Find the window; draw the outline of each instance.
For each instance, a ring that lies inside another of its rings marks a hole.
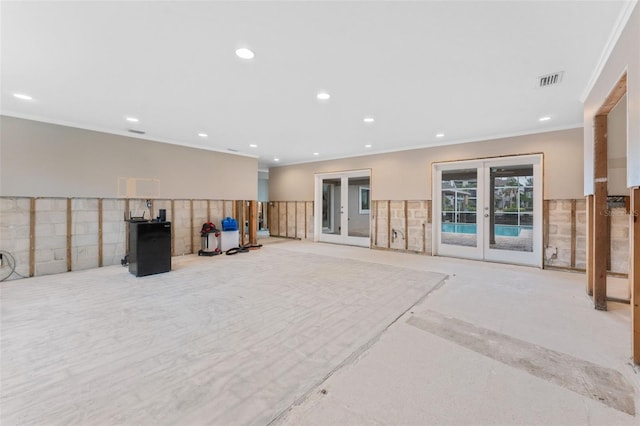
[[[369,186],[359,186],[359,214],[370,214],[370,193]]]

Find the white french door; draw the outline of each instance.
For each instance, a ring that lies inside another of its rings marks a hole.
[[[433,164],[433,240],[434,254],[542,267],[542,154]]]
[[[370,247],[370,170],[359,170],[346,172],[318,174],[315,175],[315,189],[314,240],[317,241]]]

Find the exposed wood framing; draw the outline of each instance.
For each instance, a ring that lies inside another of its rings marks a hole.
[[[631,189],[630,206],[630,222],[629,237],[631,242],[630,247],[629,277],[632,296],[632,301],[631,305],[632,311],[632,344],[633,360],[635,364],[640,364],[640,188]]]
[[[424,223],[422,224],[423,242],[422,241],[423,245],[422,253],[426,253],[426,224]]]
[[[36,216],[36,198],[31,197],[30,202],[30,235],[29,266],[29,276],[32,277],[35,275],[35,246],[36,242],[35,238]]]
[[[606,116],[618,103],[622,97],[626,94],[627,88],[627,76],[626,71],[616,85],[610,93],[597,113],[597,116],[602,115]]]
[[[211,200],[207,199],[207,222],[211,222]]]
[[[288,208],[289,202],[285,202],[285,236],[288,237],[289,237],[288,218]]]
[[[176,225],[175,216],[175,200],[171,199],[170,207],[171,211],[171,220],[172,224],[171,229],[171,255],[175,257],[175,229]],[[127,252],[129,252],[129,250],[127,247]],[[128,231],[127,234],[128,236]]]
[[[592,261],[593,253],[594,231],[593,223],[594,211],[594,195],[588,195],[586,201],[587,229],[587,244],[586,251],[587,273],[587,293],[589,296],[593,296],[593,267],[590,267]]]
[[[390,205],[391,201],[387,199],[387,248],[390,248],[391,244],[391,209]]]
[[[378,218],[379,214],[378,211],[379,205],[379,201],[375,200],[377,201],[374,201],[375,205],[374,209],[375,215],[375,231],[374,242],[374,246],[378,246],[378,233],[379,225]]]
[[[222,200],[222,217],[225,218],[227,217],[226,210],[226,200]]]
[[[99,197],[98,202],[98,266],[101,267],[103,266],[103,199]]]
[[[297,238],[298,236],[298,201],[294,202],[294,238]]]
[[[307,229],[308,216],[307,209],[307,204],[308,204],[305,200],[304,205],[305,209],[304,214],[304,235],[305,239],[308,238]]]
[[[190,198],[190,249],[190,253],[194,253],[195,252],[195,248],[194,243],[195,245],[194,236],[194,200]]]
[[[253,245],[257,244],[258,219],[258,202],[252,199],[249,203],[249,244]]]
[[[427,224],[431,224],[432,222],[432,201],[430,200],[426,200],[426,222]]]
[[[570,264],[572,268],[575,268],[576,262],[576,200],[572,198],[571,203],[571,245]]]
[[[546,249],[549,245],[549,225],[550,221],[549,214],[549,200],[543,200],[543,256]],[[544,268],[544,261],[543,266]]]
[[[408,251],[408,236],[409,238],[408,231],[408,201],[404,199],[404,249]]]
[[[593,288],[594,307],[598,310],[607,310],[606,294],[607,286],[607,259],[609,248],[609,236],[606,223],[607,216],[604,214],[607,204],[607,115],[599,115],[595,117],[595,161],[594,168],[595,186],[594,209],[594,240],[592,265],[594,277]]]
[[[72,271],[72,199],[67,197],[67,257],[67,271]]]
[[[125,233],[126,249],[125,253],[128,254],[130,250],[130,235],[129,237],[130,227],[129,223],[130,215],[130,199],[125,199],[124,215],[125,223]],[[173,209],[172,211],[172,221],[173,219]],[[173,206],[173,199],[172,201],[172,208]],[[173,251],[172,249],[172,253],[173,255]]]

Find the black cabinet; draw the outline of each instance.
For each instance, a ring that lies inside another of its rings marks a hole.
[[[129,271],[137,277],[160,273],[171,271],[171,222],[130,222],[130,233]]]

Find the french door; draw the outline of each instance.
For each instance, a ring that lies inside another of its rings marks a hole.
[[[370,170],[364,170],[335,173],[315,174],[315,219],[314,223],[315,241],[319,241],[368,247],[370,246]]]
[[[445,163],[433,164],[433,224],[434,228],[433,239],[434,254],[542,267],[542,154]]]

